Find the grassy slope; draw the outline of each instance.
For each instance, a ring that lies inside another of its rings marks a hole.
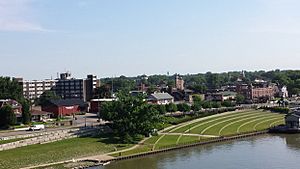
[[[69,160],[73,158],[81,157],[98,154],[103,154],[109,152],[114,151],[116,147],[120,149],[125,148],[124,146],[131,146],[127,145],[111,144],[115,142],[115,140],[109,137],[106,138],[74,138],[56,142],[42,145],[33,145],[19,148],[11,150],[3,151],[0,154],[0,168],[6,169],[13,168],[18,168],[31,165],[36,165],[45,163],[49,163],[58,161]]]
[[[249,111],[244,111],[232,114],[217,117],[213,117],[184,126],[178,128],[172,131],[174,133],[183,133],[193,127],[199,126],[186,133],[199,134],[210,126],[214,126],[204,132],[203,134],[215,135],[219,135],[221,130],[221,135],[227,135],[238,134],[237,129],[240,128],[240,133],[244,132],[248,132],[255,131],[254,127],[256,126],[256,130],[261,130],[269,128],[271,124],[276,125],[283,124],[284,115],[275,113],[267,112],[259,110],[253,110]],[[154,146],[158,149],[168,146],[176,145],[176,142],[180,135],[166,135]],[[151,151],[151,148],[157,139],[163,135],[148,139],[145,143],[145,145],[133,150],[123,153],[127,155],[144,152]],[[199,140],[199,137],[195,136],[182,136],[177,144],[182,144]],[[201,140],[208,139],[201,136]],[[247,124],[243,126],[243,124]]]

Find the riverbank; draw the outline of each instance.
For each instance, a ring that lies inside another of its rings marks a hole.
[[[281,168],[295,169],[299,168],[298,160],[300,157],[300,143],[299,145],[300,134],[294,134],[290,135],[284,134],[263,134],[261,135],[240,139],[209,144],[193,147],[170,151],[153,155],[130,159],[128,160],[115,161],[105,166],[100,166],[88,168],[89,169],[155,169],[182,169],[205,168],[212,169],[239,169],[243,168],[248,169],[266,169],[270,168],[283,169]]]
[[[246,110],[242,111],[238,111],[219,114],[195,120],[170,127],[158,133],[158,135],[144,140],[144,141],[136,145],[131,145],[130,148],[123,147],[121,151],[117,150],[114,148],[115,144],[109,144],[111,142],[104,138],[99,137],[93,141],[93,144],[85,143],[77,147],[75,142],[73,144],[66,144],[64,148],[60,146],[60,141],[51,152],[48,148],[46,153],[52,152],[59,156],[61,150],[57,149],[58,146],[67,151],[74,149],[75,154],[68,153],[64,154],[64,158],[60,158],[48,156],[48,159],[41,161],[41,158],[37,157],[38,161],[29,163],[29,161],[23,163],[23,166],[36,166],[29,168],[41,167],[45,168],[50,165],[70,163],[77,162],[79,163],[84,162],[94,162],[95,165],[112,161],[131,158],[163,152],[187,147],[226,141],[229,140],[253,136],[269,128],[283,123],[283,115],[260,110]],[[20,162],[25,160],[19,157],[23,155],[19,151],[15,150],[14,154]],[[102,148],[108,148],[105,153],[100,147],[97,148],[97,142],[103,146]],[[33,154],[37,154],[37,149],[32,151],[30,147],[28,150]],[[110,159],[105,159],[100,155],[105,155],[106,157],[110,157]],[[16,164],[10,158],[11,165]],[[36,145],[43,149],[44,145]],[[83,154],[77,154],[78,150]],[[1,157],[0,160],[0,165],[5,166],[1,164]],[[97,159],[94,155],[98,155]]]

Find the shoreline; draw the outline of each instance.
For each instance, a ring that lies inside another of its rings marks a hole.
[[[223,142],[245,138],[257,136],[267,134],[270,132],[267,130],[262,130],[264,131],[259,131],[242,134],[232,136],[213,138],[206,141],[191,143],[189,145],[189,143],[181,145],[175,146],[170,146],[169,148],[165,148],[160,150],[155,150],[153,151],[136,154],[126,156],[116,157],[112,159],[106,160],[102,160],[92,166],[88,166],[91,167],[96,166],[109,164],[112,162],[120,161],[125,160],[131,159],[148,156],[161,153],[166,152],[187,148],[192,147],[216,143]]]

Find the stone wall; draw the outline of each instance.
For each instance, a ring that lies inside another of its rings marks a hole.
[[[20,147],[22,147],[35,144],[44,144],[62,140],[65,139],[73,138],[77,137],[84,136],[92,135],[98,131],[98,128],[90,128],[82,129],[76,128],[78,129],[68,129],[56,131],[46,132],[35,133],[17,136],[14,136],[2,138],[2,140],[6,140],[20,138],[25,138],[25,139],[10,143],[0,145],[0,151],[12,149]]]

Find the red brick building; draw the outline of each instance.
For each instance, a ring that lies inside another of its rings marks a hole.
[[[256,83],[248,84],[238,84],[236,89],[237,93],[238,93],[244,96],[246,100],[250,100],[254,102],[265,102],[274,98],[274,97],[279,91],[277,85],[265,82],[254,82]]]
[[[101,106],[103,103],[107,102],[111,102],[115,100],[116,99],[110,98],[106,98],[108,99],[102,98],[104,99],[92,99],[90,102],[90,107],[89,112],[93,113],[97,113],[100,112]]]
[[[51,112],[52,112],[55,117],[66,116],[72,115],[78,112],[86,111],[87,107],[87,105],[82,100],[78,99],[67,99],[63,100],[52,100],[47,104],[42,106],[42,111]]]

